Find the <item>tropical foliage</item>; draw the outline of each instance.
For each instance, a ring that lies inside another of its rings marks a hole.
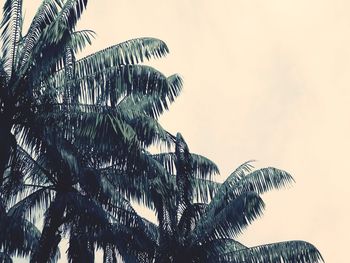
[[[5,0],[1,25],[0,88],[0,262],[12,262],[12,256],[30,257],[30,262],[56,262],[61,255],[58,246],[64,236],[69,240],[67,255],[69,262],[94,262],[96,249],[103,250],[103,262],[115,262],[121,258],[126,262],[211,262],[217,260],[224,262],[316,262],[320,259],[319,252],[310,244],[303,242],[278,243],[249,249],[233,239],[262,212],[263,204],[259,194],[274,188],[279,188],[293,180],[286,172],[271,168],[251,172],[249,163],[242,165],[222,185],[211,180],[218,171],[216,165],[205,157],[190,153],[181,135],[174,137],[160,126],[157,120],[181,92],[182,80],[178,75],[166,76],[143,62],[150,59],[164,57],[169,49],[162,40],[151,38],[133,39],[110,47],[79,59],[79,52],[92,43],[94,32],[87,30],[76,31],[76,26],[87,4],[88,0],[43,0],[25,33],[23,29],[23,0]],[[133,200],[157,212],[158,226],[137,214],[132,205]],[[175,147],[175,153],[150,154],[146,149],[155,144],[162,144],[168,149]]]
[[[249,248],[240,243],[236,239],[249,224],[262,215],[264,203],[260,195],[272,189],[278,189],[291,183],[294,179],[286,172],[272,167],[253,170],[252,162],[247,162],[238,167],[222,184],[212,181],[212,176],[219,171],[215,164],[203,156],[190,153],[187,144],[179,133],[176,138],[176,145],[175,152],[153,155],[153,158],[163,166],[167,174],[166,183],[163,187],[168,189],[165,195],[159,192],[154,194],[154,202],[158,220],[158,225],[153,225],[154,234],[148,238],[143,238],[142,242],[150,247],[147,260],[140,262],[164,262],[168,263],[179,262],[253,262],[289,263],[319,262],[323,259],[317,249],[312,245],[303,241],[291,241],[258,246]]]

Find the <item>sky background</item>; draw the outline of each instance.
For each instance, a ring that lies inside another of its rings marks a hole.
[[[184,80],[184,90],[172,107],[161,119],[161,124],[172,133],[181,132],[189,145],[191,151],[207,156],[219,165],[222,180],[242,162],[254,159],[256,167],[273,166],[291,172],[297,183],[289,189],[272,192],[263,196],[267,206],[264,216],[255,222],[245,231],[239,240],[250,246],[286,240],[305,240],[314,244],[321,252],[327,263],[347,263],[349,238],[350,206],[348,201],[350,177],[348,169],[350,122],[350,2],[346,0],[179,0],[90,0],[84,16],[78,28],[95,30],[98,36],[92,47],[87,49],[87,53],[133,38],[145,36],[157,37],[165,41],[171,50],[170,56],[150,63],[166,74],[180,73]],[[26,17],[30,18],[40,0],[25,1]]]

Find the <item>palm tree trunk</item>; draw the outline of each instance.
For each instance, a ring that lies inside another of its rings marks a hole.
[[[66,206],[62,199],[63,195],[62,193],[57,193],[55,198],[48,210],[45,220],[44,225],[38,247],[34,252],[31,257],[30,263],[47,263],[53,256],[54,258],[59,243],[61,240],[61,234],[59,229],[63,222],[64,213]]]
[[[4,173],[8,164],[9,158],[10,158],[11,140],[11,126],[6,116],[0,116],[0,185],[1,187],[4,177]]]

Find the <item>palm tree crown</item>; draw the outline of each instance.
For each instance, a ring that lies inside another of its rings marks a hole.
[[[155,262],[235,262],[246,262],[257,263],[263,262],[284,263],[288,262],[293,263],[319,262],[323,259],[317,249],[309,243],[302,241],[291,241],[258,246],[249,248],[235,240],[249,224],[262,215],[264,204],[261,194],[272,189],[278,189],[293,182],[293,178],[286,172],[272,167],[253,170],[252,162],[247,162],[238,167],[222,184],[214,182],[210,179],[218,170],[214,163],[204,157],[190,153],[188,147],[181,134],[177,134],[175,152],[159,154],[153,156],[168,172],[165,188],[170,188],[165,196],[160,193],[154,195],[155,208],[158,216],[159,225],[155,227],[157,231],[158,239],[153,251],[148,258],[154,258]]]
[[[192,262],[218,262],[283,263],[290,262],[305,263],[318,262],[323,259],[315,247],[304,241],[292,241],[249,248],[236,241],[236,237],[253,221],[262,214],[264,203],[260,195],[269,190],[282,187],[294,180],[287,172],[273,168],[254,170],[250,162],[241,165],[221,184],[212,180],[212,176],[218,173],[218,168],[213,162],[203,156],[191,153],[181,134],[174,137],[158,123],[158,118],[178,96],[182,88],[182,80],[178,75],[166,76],[154,68],[143,64],[147,59],[164,57],[170,51],[164,42],[154,38],[137,38],[115,45],[79,59],[78,54],[94,39],[94,32],[87,30],[76,31],[76,26],[89,0],[43,0],[26,32],[22,29],[23,21],[22,8],[23,0],[5,0],[1,25],[0,86],[0,262],[10,262],[13,255],[29,256],[32,263],[56,262],[60,254],[58,248],[63,235],[69,238],[68,262],[94,262],[96,249],[103,249],[104,262],[116,262],[120,256],[125,262],[169,263]],[[158,226],[139,216],[131,205],[132,201],[136,201],[157,212]],[[175,152],[151,154],[146,149],[155,144],[162,144],[170,149],[175,145]],[[35,219],[44,218],[41,232],[35,227]]]
[[[162,57],[168,53],[168,48],[163,41],[152,38],[142,38],[130,40],[110,47],[80,59],[76,59],[76,54],[92,41],[94,33],[88,30],[75,31],[76,24],[87,4],[87,0],[46,0],[42,2],[27,32],[22,32],[22,0],[6,0],[4,6],[4,14],[1,25],[2,31],[2,49],[0,63],[0,136],[5,139],[0,141],[0,179],[1,195],[4,201],[4,212],[14,214],[21,219],[30,218],[39,210],[46,211],[43,231],[40,238],[32,248],[32,262],[45,262],[55,257],[57,246],[61,238],[61,228],[65,225],[75,234],[83,224],[77,226],[72,222],[86,215],[86,209],[95,207],[98,223],[89,221],[90,227],[103,222],[108,223],[109,212],[121,220],[116,212],[123,208],[121,201],[124,197],[117,198],[111,191],[105,189],[106,179],[102,179],[100,187],[88,181],[99,175],[102,168],[111,167],[116,171],[122,170],[129,175],[143,169],[147,165],[142,160],[143,148],[157,142],[170,143],[168,134],[157,122],[158,117],[178,95],[182,85],[181,79],[176,75],[167,77],[155,69],[140,63],[148,59]],[[19,248],[22,243],[17,242]]]

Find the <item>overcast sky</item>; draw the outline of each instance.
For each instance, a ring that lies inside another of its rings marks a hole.
[[[162,125],[172,133],[181,132],[187,141],[191,151],[207,156],[219,165],[222,180],[241,163],[255,158],[257,167],[272,166],[286,170],[294,176],[296,184],[288,190],[276,191],[263,196],[267,206],[264,216],[247,229],[239,239],[249,246],[287,240],[306,240],[317,246],[328,263],[348,263],[349,228],[350,216],[349,193],[350,173],[348,169],[350,122],[350,2],[346,0],[193,0],[91,0],[79,27],[96,31],[97,38],[88,53],[131,38],[150,36],[160,38],[168,44],[171,52],[169,56],[152,64],[167,74],[179,73],[184,79],[184,90],[170,111],[161,118]],[[26,3],[28,18],[39,0],[31,0]]]

